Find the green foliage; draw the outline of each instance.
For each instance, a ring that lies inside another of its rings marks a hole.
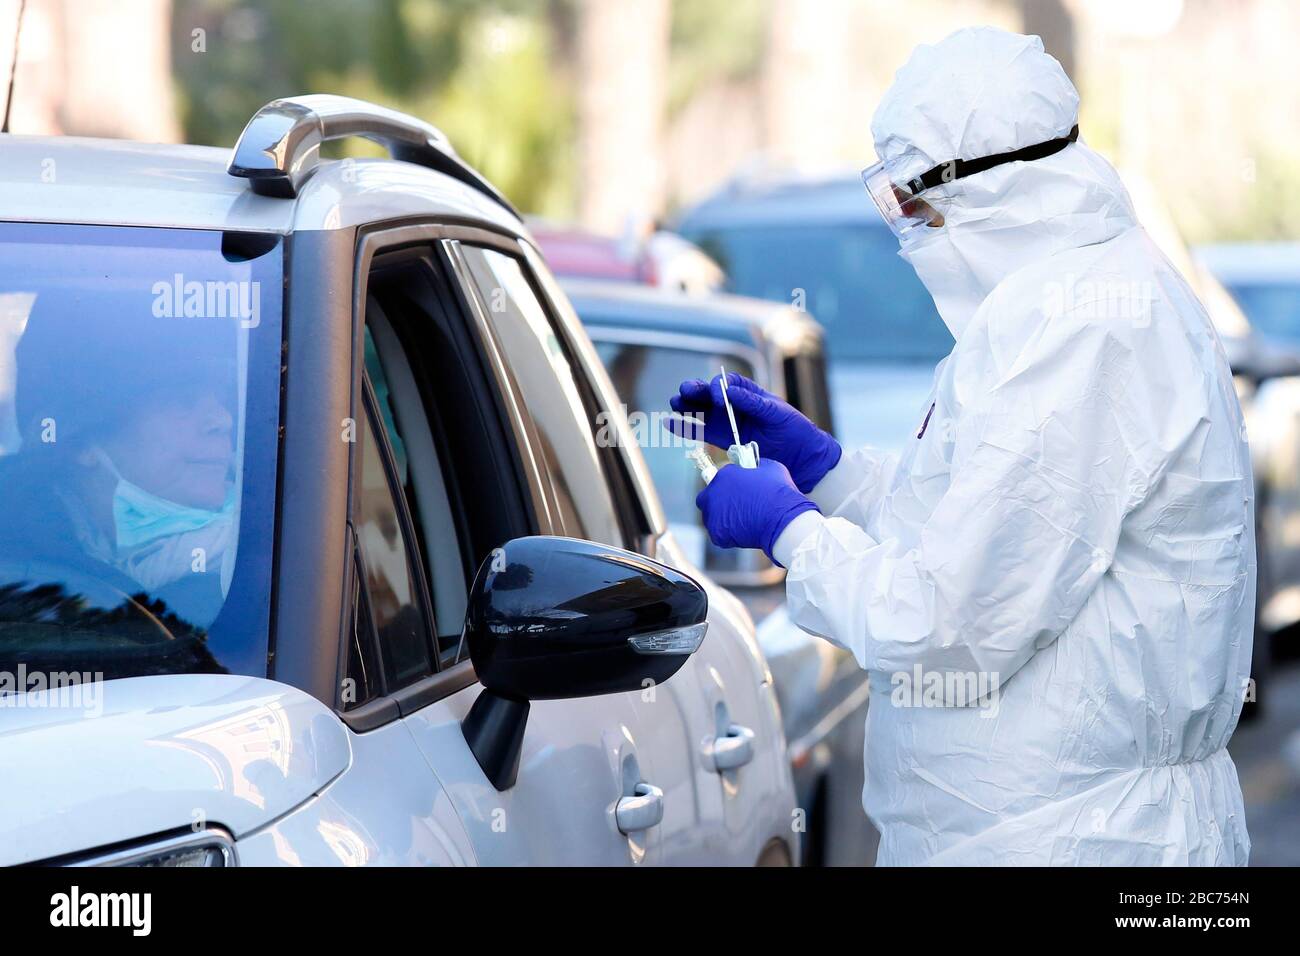
[[[1260,143],[1254,156],[1241,161],[1232,180],[1204,185],[1184,202],[1185,210],[1175,209],[1190,241],[1238,241],[1293,240],[1300,236],[1295,217],[1300,209],[1300,182],[1296,175],[1297,166],[1294,156],[1279,150],[1274,144]]]
[[[365,98],[423,118],[445,131],[458,150],[523,209],[561,216],[570,212],[574,114],[571,88],[550,68],[553,40],[549,27],[554,0],[311,0],[176,0],[174,14],[174,63],[186,141],[231,146],[250,116],[271,98],[308,92],[329,92]],[[331,154],[375,155],[370,145],[347,142]],[[202,30],[203,52],[196,51],[195,30]]]
[[[669,76],[668,112],[673,115],[700,90],[716,81],[751,77],[759,70],[764,46],[769,0],[673,0]]]

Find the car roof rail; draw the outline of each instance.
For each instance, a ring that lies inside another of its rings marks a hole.
[[[393,158],[434,169],[462,182],[483,193],[518,217],[520,215],[498,190],[460,158],[444,133],[435,127],[409,115],[359,99],[329,94],[314,94],[275,99],[261,108],[248,122],[235,145],[228,171],[232,176],[248,179],[251,189],[258,194],[282,198],[295,198],[320,161],[320,145],[325,142],[353,136],[368,139],[385,147]]]

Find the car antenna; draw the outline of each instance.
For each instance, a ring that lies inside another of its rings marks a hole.
[[[22,26],[25,10],[26,0],[20,0],[16,24],[16,30],[14,38],[14,49],[8,87],[6,97],[3,122],[0,126],[0,133],[8,133],[10,113],[12,104],[14,83],[19,55],[19,48]]]

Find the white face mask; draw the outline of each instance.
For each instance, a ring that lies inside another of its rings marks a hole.
[[[119,553],[116,564],[149,591],[153,591],[189,575],[217,570],[221,572],[222,594],[228,593],[232,569],[234,522],[228,517],[221,516],[200,528],[153,539],[126,553]]]
[[[1001,166],[935,189],[930,200],[944,214],[945,226],[920,229],[899,249],[933,297],[942,319],[957,339],[988,296],[1007,276],[1034,262],[1060,252],[1106,241],[1135,225],[1131,205],[1122,184],[1107,162],[1080,142],[1045,159]]]
[[[955,339],[959,339],[970,320],[991,290],[969,267],[965,258],[953,245],[948,226],[925,230],[921,236],[900,246],[899,255],[910,264],[934,300],[941,317]]]

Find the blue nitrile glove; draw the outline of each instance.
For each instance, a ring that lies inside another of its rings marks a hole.
[[[696,503],[702,513],[705,526],[713,543],[724,548],[761,548],[771,559],[773,545],[784,528],[801,513],[819,508],[796,488],[786,467],[775,459],[763,458],[757,468],[751,469],[732,464],[721,467],[714,478],[697,496]]]
[[[811,492],[825,474],[839,462],[842,452],[838,442],[791,405],[738,373],[728,372],[728,393],[736,419],[742,444],[757,440],[761,458],[779,461],[786,466],[797,488],[805,494]],[[724,450],[734,442],[723,400],[720,374],[711,381],[689,380],[681,383],[678,394],[669,399],[672,409],[678,413],[702,415],[704,420],[703,440]],[[675,432],[684,433],[679,425],[669,423]],[[698,439],[700,434],[686,436]]]

